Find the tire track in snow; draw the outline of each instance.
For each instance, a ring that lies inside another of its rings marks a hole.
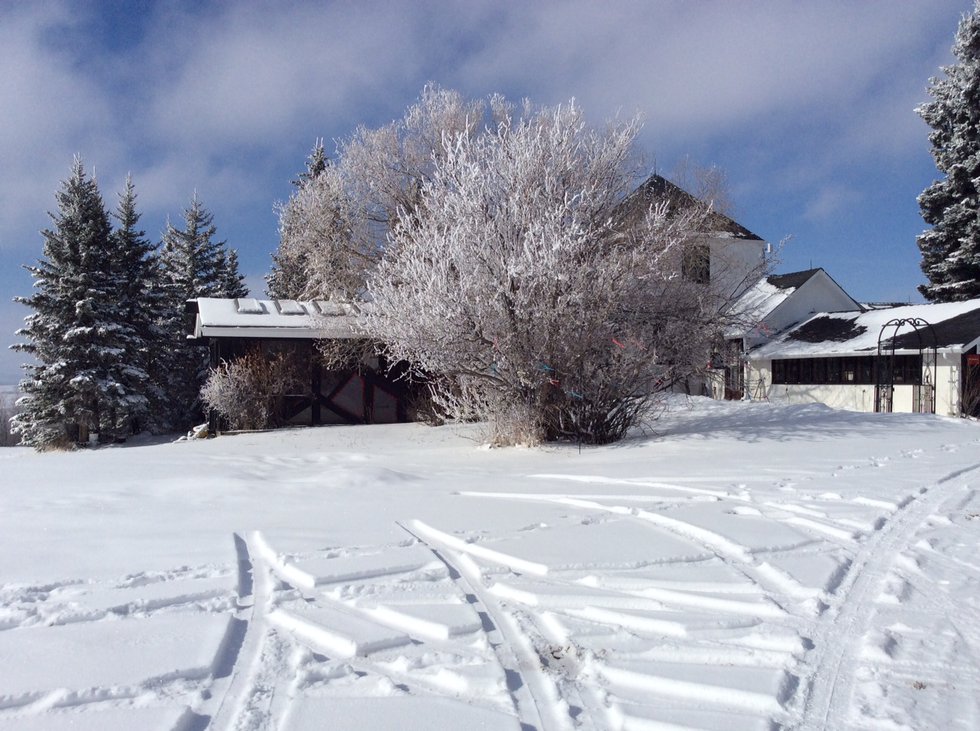
[[[455,548],[459,539],[433,528],[418,520],[405,524],[399,523],[400,527],[430,549],[448,568],[451,576],[475,610],[485,616],[484,630],[504,672],[519,720],[523,730],[555,731],[573,728],[572,720],[554,682],[545,675],[540,658],[532,643],[515,620],[499,607],[492,596],[483,585],[480,569],[471,557]]]
[[[832,604],[810,639],[814,644],[811,673],[800,728],[815,730],[845,728],[855,670],[863,639],[876,608],[874,601],[892,563],[903,547],[907,546],[922,524],[963,486],[955,480],[980,468],[978,463],[949,473],[929,486],[920,488],[918,495],[897,510],[862,545],[852,560],[847,574],[836,590],[838,601]]]

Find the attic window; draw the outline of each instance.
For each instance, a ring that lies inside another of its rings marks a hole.
[[[301,303],[294,300],[275,300],[275,304],[280,314],[285,315],[305,315],[306,311]]]
[[[698,284],[708,284],[710,280],[710,256],[708,244],[698,243],[689,246],[683,251],[682,266],[682,274],[684,278]]]
[[[252,298],[236,298],[235,302],[237,311],[240,314],[265,314],[265,308],[259,300]]]

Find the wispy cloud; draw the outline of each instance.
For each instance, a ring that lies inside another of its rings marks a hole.
[[[859,203],[862,197],[859,191],[846,187],[828,186],[818,191],[815,197],[809,201],[803,213],[805,219],[812,222],[823,220],[839,214]]]

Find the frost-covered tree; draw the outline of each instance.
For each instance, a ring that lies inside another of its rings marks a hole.
[[[367,281],[385,249],[388,233],[403,220],[398,212],[410,212],[417,204],[419,193],[443,153],[442,136],[477,135],[483,127],[488,110],[483,102],[466,100],[457,92],[429,85],[424,88],[420,100],[406,111],[403,117],[377,129],[358,128],[352,136],[339,144],[334,162],[326,164],[320,144],[315,148],[290,200],[279,207],[280,241],[269,283],[270,296],[354,298],[364,293]]]
[[[329,191],[335,186],[319,184],[317,180],[329,172],[331,179],[336,180],[325,152],[322,140],[318,139],[306,162],[306,168],[293,183],[296,189],[288,203],[277,205],[280,222],[280,242],[278,250],[273,254],[273,267],[266,277],[267,293],[270,297],[282,299],[296,299],[312,295],[311,281],[315,276],[311,270],[310,252],[317,242],[336,233],[337,227],[324,220],[328,214],[337,210],[340,201],[334,201]]]
[[[207,376],[208,356],[207,350],[187,342],[184,330],[184,307],[187,300],[199,297],[245,297],[248,292],[238,268],[237,254],[216,238],[216,229],[211,211],[206,208],[195,193],[183,216],[185,226],[178,228],[168,221],[163,236],[160,257],[163,285],[166,296],[166,308],[159,322],[167,342],[164,357],[164,392],[166,401],[170,406],[169,425],[176,428],[184,427],[200,413],[198,393]]]
[[[654,404],[657,389],[689,373],[707,359],[708,345],[718,329],[721,305],[709,287],[678,275],[685,249],[700,228],[707,209],[670,210],[666,202],[653,204],[640,219],[620,227],[619,206],[633,184],[636,120],[610,124],[600,132],[590,127],[576,105],[515,111],[498,98],[492,101],[496,126],[483,134],[445,134],[411,209],[403,207],[389,233],[384,256],[369,284],[374,305],[367,328],[385,344],[390,359],[407,361],[426,374],[436,374],[437,399],[454,415],[493,419],[501,442],[577,439],[599,443],[617,439]]]
[[[58,211],[51,214],[53,227],[43,230],[43,258],[28,268],[34,278],[35,291],[31,296],[15,298],[33,310],[25,319],[25,327],[17,332],[28,341],[12,347],[33,355],[37,362],[25,366],[28,375],[22,383],[21,410],[13,424],[23,443],[41,449],[69,445],[93,432],[112,436],[127,410],[137,407],[139,384],[130,378],[129,365],[123,360],[134,332],[125,322],[124,298],[119,295],[124,274],[118,249],[114,245],[109,218],[96,182],[87,176],[80,158],[75,158],[70,175],[57,194]]]
[[[961,20],[952,49],[958,63],[943,68],[945,77],[931,79],[931,100],[916,109],[932,129],[929,138],[937,168],[946,177],[933,183],[918,198],[923,218],[932,228],[917,237],[922,256],[922,269],[929,282],[918,289],[928,300],[937,302],[956,301],[980,297],[980,0],[978,0],[972,13]]]

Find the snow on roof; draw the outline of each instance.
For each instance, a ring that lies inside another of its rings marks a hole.
[[[771,359],[858,354],[868,354],[877,350],[879,336],[884,326],[892,320],[918,318],[932,326],[938,349],[961,351],[980,341],[980,298],[963,302],[904,306],[860,312],[820,313],[778,335],[768,342],[753,349],[750,354],[751,359]],[[919,350],[919,339],[912,325],[903,325],[897,332],[890,326],[885,332],[886,342],[893,337],[896,350]],[[921,331],[923,347],[931,347],[932,339],[927,327]]]
[[[196,315],[192,338],[220,337],[295,338],[321,339],[350,338],[357,336],[362,307],[353,304],[324,301],[262,300],[251,298],[226,299],[220,298],[199,298],[188,301],[187,311]]]
[[[800,287],[823,270],[820,268],[812,268],[807,270],[777,275],[771,275],[766,278],[769,283],[775,287],[786,290],[792,291]]]
[[[822,269],[811,269],[803,271],[764,277],[738,297],[730,311],[743,327],[733,329],[725,335],[728,337],[735,337],[744,334],[744,330],[754,328],[804,284]]]
[[[795,288],[781,288],[774,285],[767,278],[763,278],[747,290],[736,300],[731,309],[732,314],[742,323],[751,328],[760,322],[794,292]]]

